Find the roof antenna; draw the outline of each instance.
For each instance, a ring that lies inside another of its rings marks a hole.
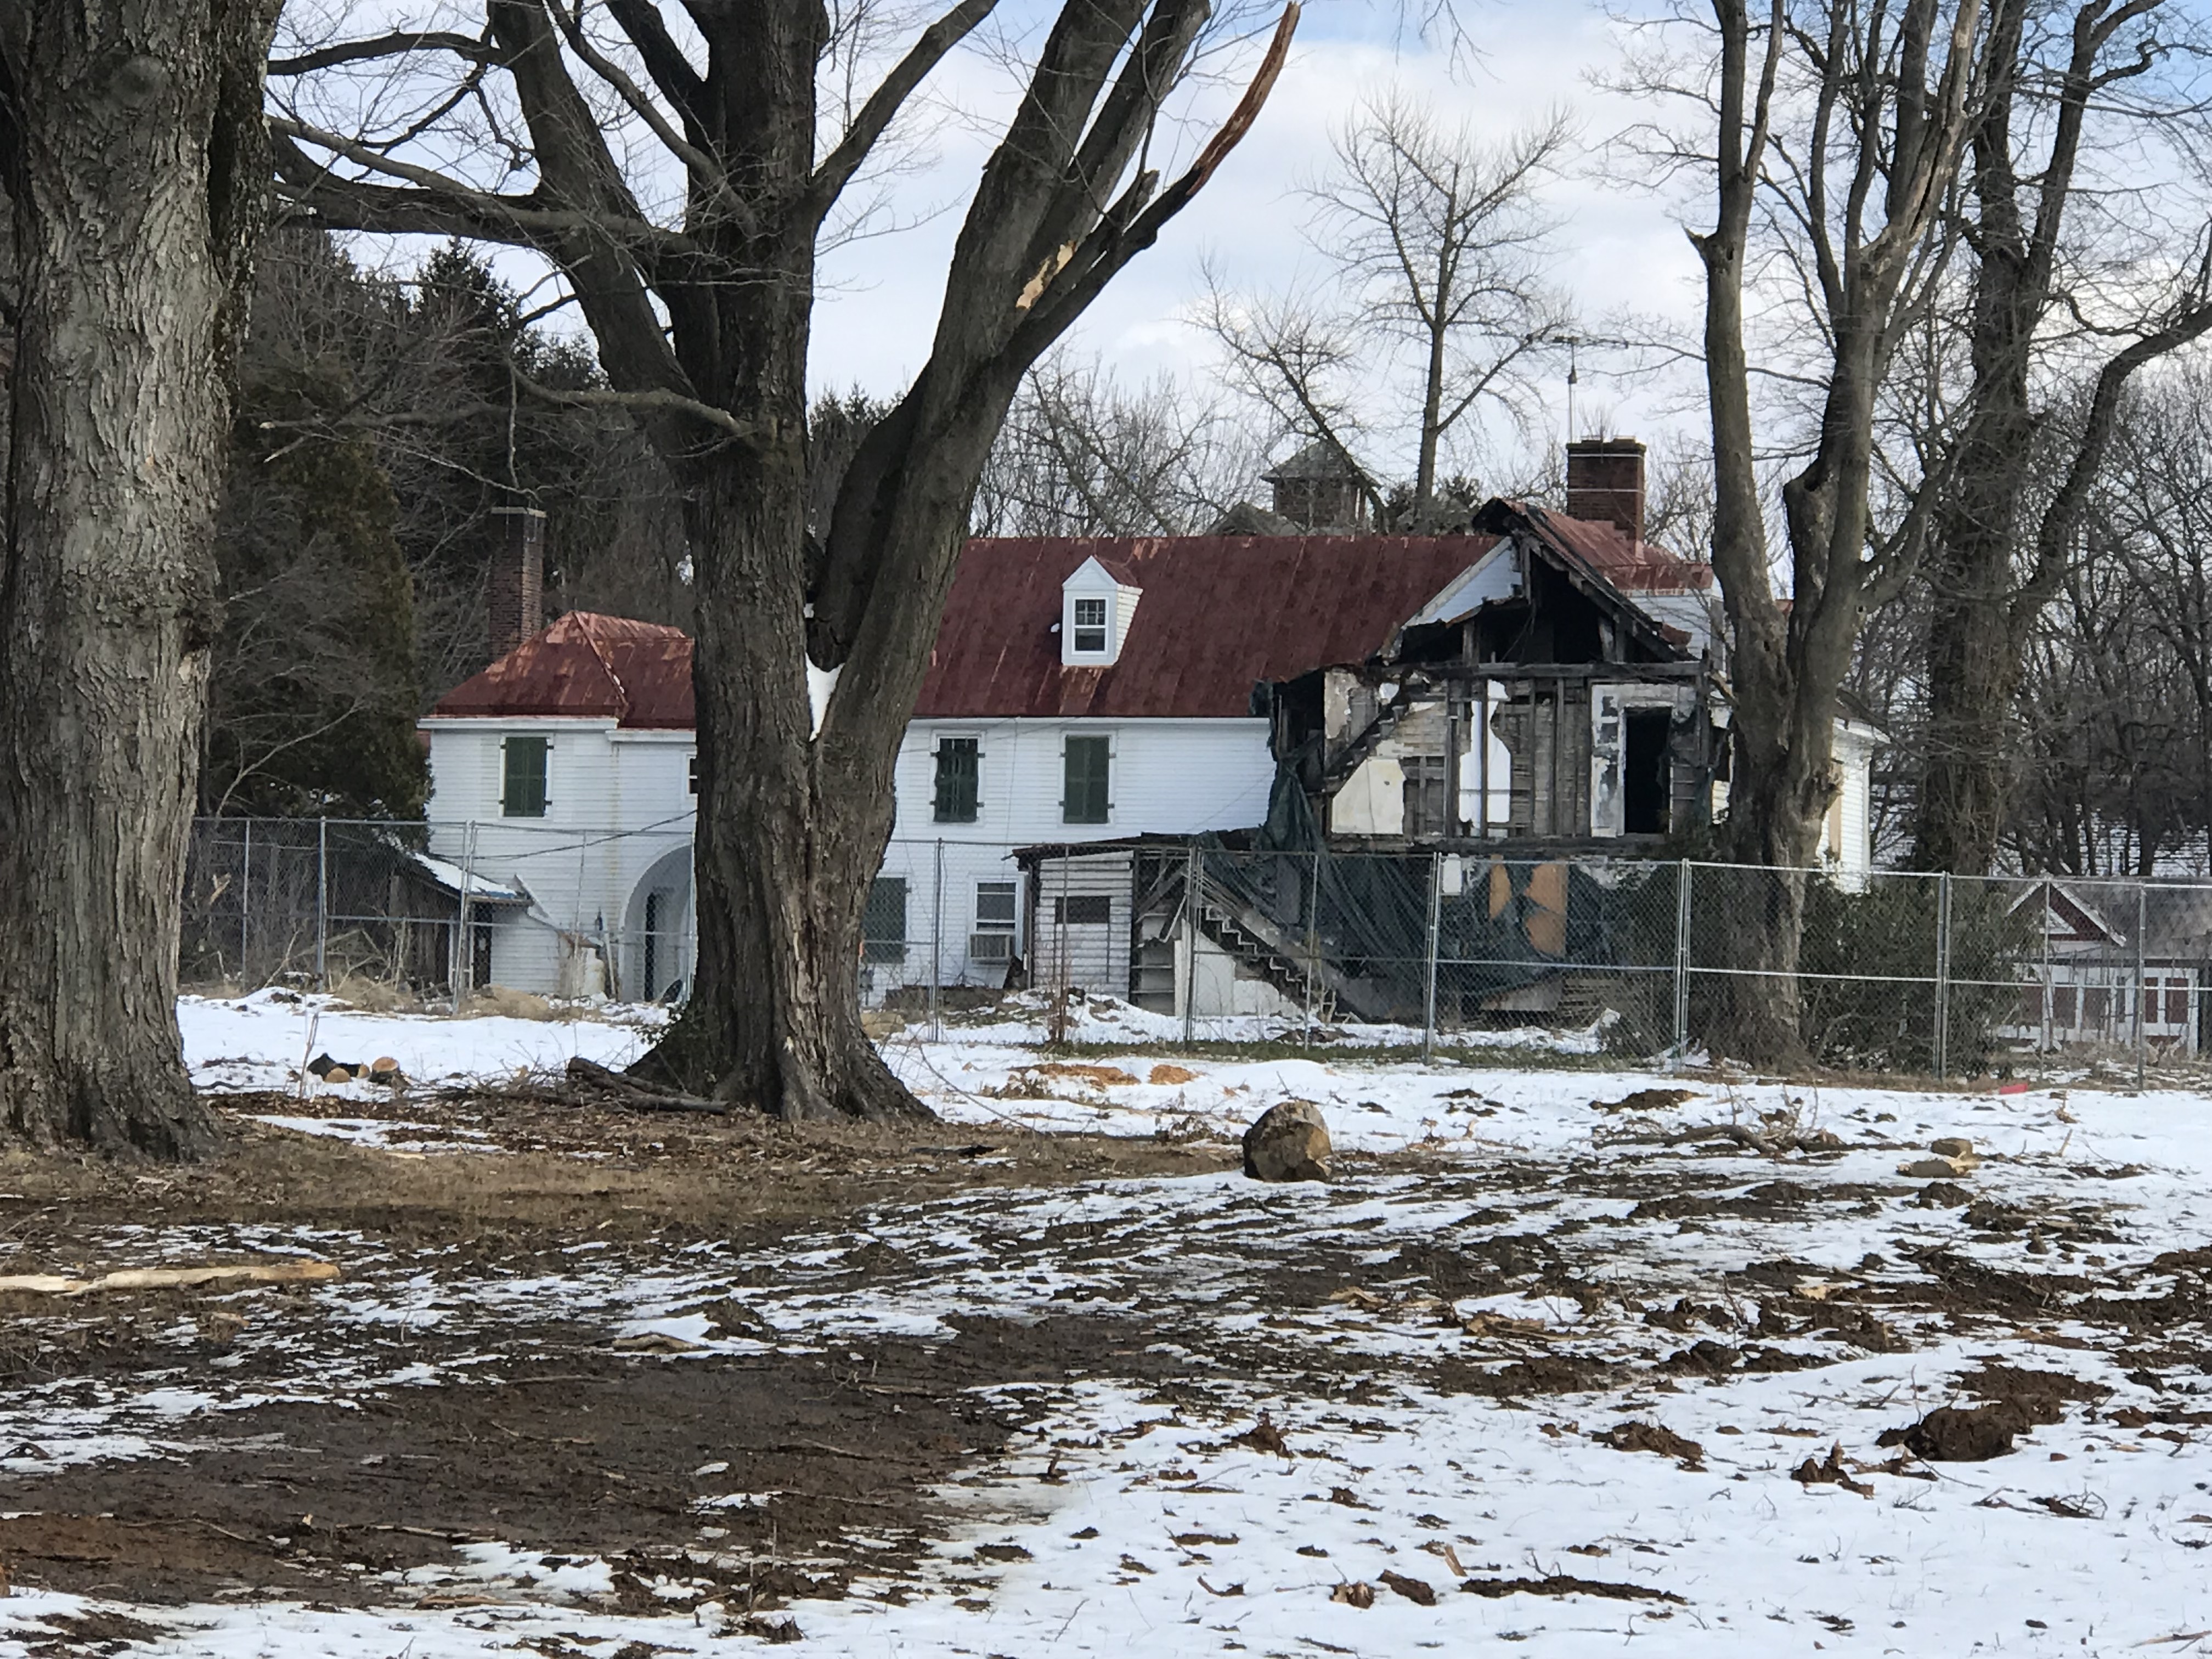
[[[1573,330],[1559,330],[1535,337],[1537,343],[1565,345],[1569,352],[1569,366],[1566,380],[1565,442],[1575,441],[1575,398],[1578,380],[1578,350],[1582,344],[1627,349],[1637,343],[1625,339],[1589,336]]]

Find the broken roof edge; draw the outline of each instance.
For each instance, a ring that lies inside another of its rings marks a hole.
[[[1686,644],[1668,640],[1664,625],[1641,608],[1634,599],[1552,527],[1549,510],[1494,496],[1478,509],[1470,522],[1473,529],[1534,548],[1573,585],[1634,632],[1646,647],[1671,659],[1694,660]],[[1569,520],[1578,526],[1587,521]]]

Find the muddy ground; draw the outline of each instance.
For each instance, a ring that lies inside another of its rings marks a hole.
[[[497,1386],[383,1388],[338,1401],[276,1401],[179,1420],[170,1456],[39,1468],[46,1450],[33,1443],[0,1449],[0,1560],[16,1583],[180,1601],[270,1594],[349,1603],[391,1598],[377,1575],[437,1563],[468,1540],[496,1540],[562,1556],[623,1559],[643,1577],[697,1537],[701,1466],[733,1490],[776,1493],[773,1505],[731,1511],[726,1547],[827,1565],[750,1568],[738,1600],[771,1607],[794,1595],[836,1595],[854,1571],[896,1572],[931,1533],[935,1515],[922,1493],[958,1466],[1000,1447],[1012,1421],[969,1395],[976,1386],[1084,1375],[1096,1329],[982,1319],[954,1340],[741,1358],[612,1351],[600,1326],[523,1312],[501,1333]],[[557,1271],[580,1245],[599,1244],[649,1262],[706,1239],[770,1262],[789,1236],[879,1205],[1012,1188],[1217,1170],[1233,1160],[1226,1147],[927,1126],[916,1131],[634,1115],[491,1097],[362,1109],[409,1122],[408,1146],[497,1147],[501,1156],[379,1150],[264,1125],[294,1103],[274,1095],[225,1098],[226,1156],[190,1172],[15,1156],[0,1162],[0,1231],[13,1244],[11,1271],[88,1274],[153,1262],[128,1248],[141,1232],[343,1236],[337,1259],[366,1253],[434,1262],[441,1278]],[[257,1290],[131,1291],[69,1299],[0,1291],[0,1382],[51,1400],[159,1389],[282,1387],[304,1358],[295,1342],[240,1351],[240,1334],[299,1325],[311,1344],[319,1289],[270,1286]],[[407,1359],[429,1371],[484,1358],[481,1332],[406,1331]],[[249,1259],[253,1250],[216,1248],[192,1260]],[[661,1606],[632,1578],[638,1608]]]
[[[270,1126],[293,1105],[283,1097],[227,1098],[228,1155],[200,1170],[0,1159],[0,1222],[15,1271],[77,1273],[307,1251],[342,1267],[339,1285],[0,1297],[0,1372],[10,1420],[76,1421],[86,1444],[0,1443],[0,1559],[15,1583],[159,1602],[280,1597],[313,1604],[449,1606],[437,1576],[479,1543],[534,1553],[549,1579],[580,1559],[614,1562],[615,1607],[659,1612],[698,1603],[763,1613],[808,1597],[890,1596],[963,1515],[963,1476],[1020,1456],[1030,1478],[1054,1479],[1055,1452],[1027,1435],[1054,1392],[1090,1376],[1136,1382],[1170,1408],[1226,1393],[1353,1405],[1407,1388],[1540,1407],[1545,1396],[1607,1390],[1660,1419],[1668,1395],[1727,1374],[1799,1370],[1966,1334],[2086,1346],[2085,1327],[2109,1334],[2150,1376],[2211,1370],[2212,1251],[2142,1249],[2124,1212],[2128,1170],[2082,1166],[2059,1196],[2008,1206],[1947,1182],[1820,1179],[1832,1158],[1708,1146],[1639,1157],[1346,1158],[1328,1192],[1294,1213],[1237,1188],[1165,1239],[1143,1206],[1085,1207],[1118,1182],[1218,1176],[1237,1163],[1231,1144],[929,1126],[912,1132],[625,1115],[495,1096],[360,1108],[408,1126],[399,1151]],[[756,1339],[744,1352],[623,1328],[608,1286],[704,1262],[670,1297],[716,1337]],[[1510,1318],[1462,1320],[1453,1304],[1510,1292],[1612,1315],[1627,1334],[1569,1348]],[[1985,1370],[1947,1385],[1964,1401],[2002,1404],[2032,1421],[2100,1406],[2057,1375]],[[843,1299],[887,1303],[880,1329],[793,1340],[771,1322],[780,1304]],[[1807,1266],[1788,1241],[1844,1222],[1882,1242],[1851,1272]],[[1756,1229],[1765,1254],[1711,1273],[1691,1267],[1705,1234]],[[2185,1385],[2148,1423],[2182,1446],[2211,1415]],[[1448,1218],[1409,1231],[1389,1220],[1393,1204]],[[992,1557],[980,1551],[963,1591],[988,1595]],[[99,1434],[139,1437],[103,1455]]]

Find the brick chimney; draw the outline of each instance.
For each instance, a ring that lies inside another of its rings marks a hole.
[[[499,542],[486,574],[489,656],[495,662],[543,629],[544,533],[545,515],[542,510],[524,507],[506,507],[491,509],[499,528]]]
[[[1645,492],[1645,447],[1634,438],[1572,441],[1566,447],[1566,514],[1579,520],[1614,525],[1632,544],[1642,543]]]

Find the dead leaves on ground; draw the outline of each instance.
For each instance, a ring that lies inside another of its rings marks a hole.
[[[1433,1607],[1437,1601],[1437,1591],[1428,1582],[1387,1569],[1379,1575],[1380,1583],[1398,1595],[1424,1607]],[[1331,1595],[1330,1601],[1362,1609],[1372,1608],[1376,1598],[1376,1586],[1364,1581],[1347,1581],[1336,1585]]]
[[[1435,1605],[1437,1598],[1434,1588],[1425,1581],[1386,1569],[1380,1576],[1381,1581],[1396,1594],[1421,1606],[1431,1607]]]
[[[1808,1456],[1791,1474],[1792,1479],[1807,1486],[1821,1484],[1833,1484],[1863,1497],[1872,1498],[1875,1490],[1870,1484],[1856,1480],[1844,1465],[1839,1441],[1835,1442],[1825,1460],[1819,1461]]]
[[[1230,1443],[1246,1446],[1256,1450],[1278,1455],[1288,1462],[1295,1457],[1280,1430],[1274,1425],[1268,1412],[1262,1409],[1255,1425],[1242,1434],[1231,1437]]]
[[[1678,1088],[1647,1088],[1633,1091],[1619,1100],[1611,1102],[1592,1101],[1590,1109],[1602,1112],[1649,1112],[1674,1109],[1699,1097],[1694,1091]]]
[[[1591,1436],[1598,1443],[1624,1452],[1649,1452],[1676,1459],[1686,1470],[1702,1468],[1704,1455],[1702,1445],[1658,1424],[1632,1420]]]

